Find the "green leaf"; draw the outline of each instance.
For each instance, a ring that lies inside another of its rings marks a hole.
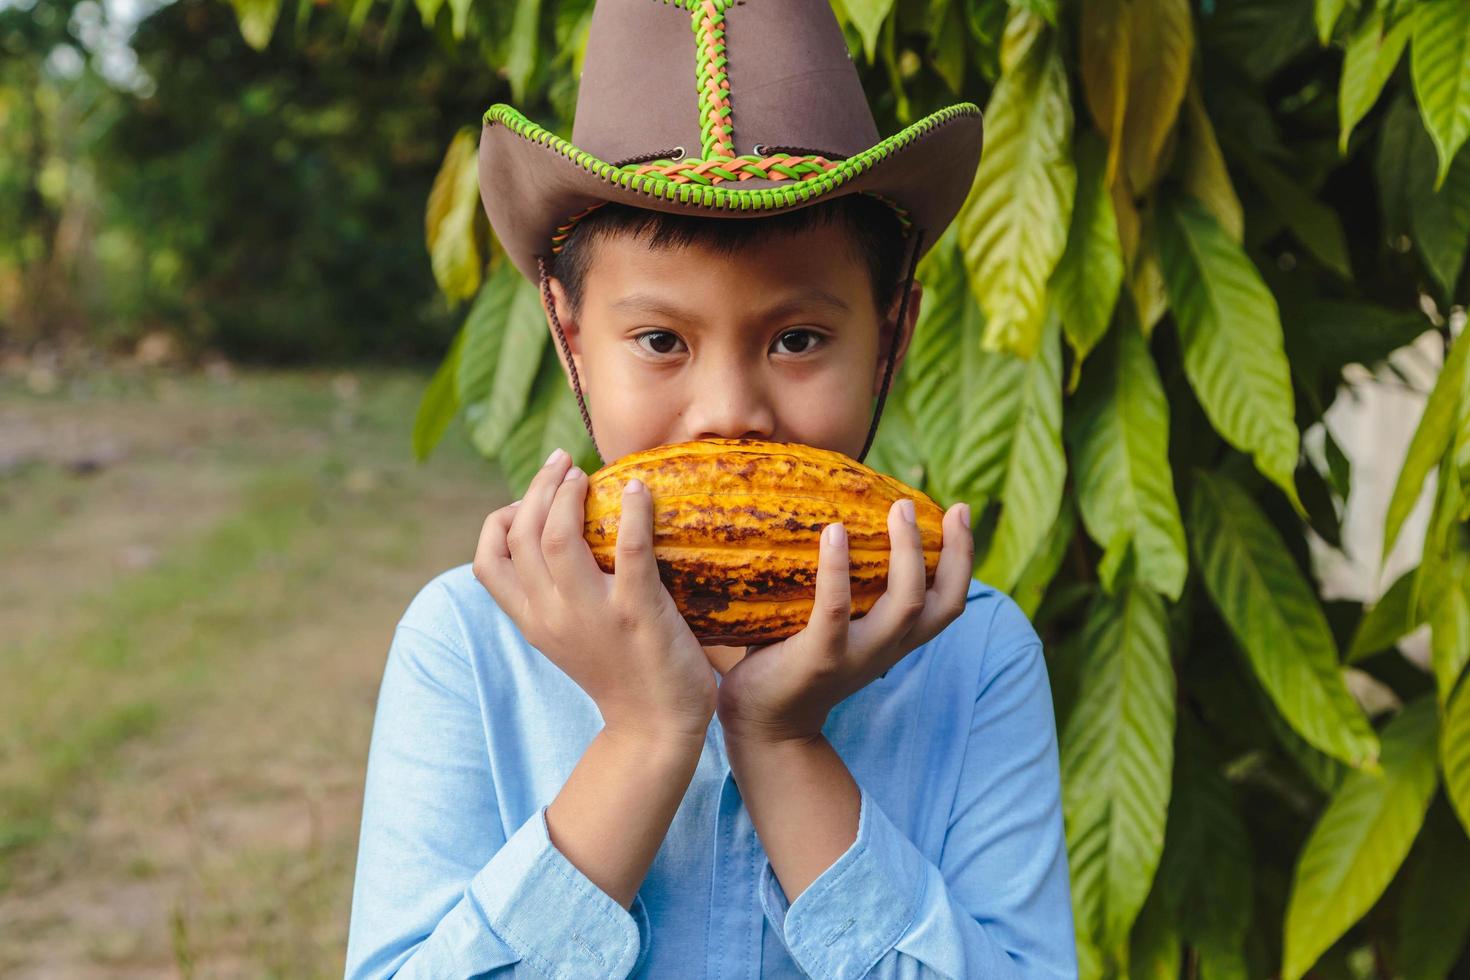
[[[1385,235],[1390,238],[1409,234],[1414,200],[1429,195],[1434,171],[1433,146],[1406,87],[1392,99],[1379,127],[1374,165]]]
[[[1418,570],[1412,570],[1399,577],[1387,591],[1365,614],[1359,623],[1349,649],[1347,659],[1349,663],[1357,662],[1392,646],[1400,639],[1417,628],[1424,621],[1414,601],[1414,581]]]
[[[511,301],[503,309],[502,336],[496,354],[494,376],[485,395],[474,401],[465,400],[465,419],[471,439],[479,452],[489,459],[495,457],[525,412],[533,383],[549,337],[544,311],[536,286],[518,275]]]
[[[1289,548],[1244,490],[1224,476],[1197,473],[1191,504],[1189,535],[1202,581],[1273,703],[1292,727],[1315,747],[1354,766],[1369,765],[1377,753],[1377,740],[1369,723],[1345,685],[1333,636],[1317,597],[1292,560]]]
[[[470,308],[462,327],[464,341],[455,376],[456,401],[462,406],[481,401],[493,387],[508,316],[514,306],[523,278],[510,261],[503,261],[484,283]]]
[[[1121,152],[1123,128],[1127,110],[1128,85],[1131,45],[1131,3],[1127,0],[1093,0],[1080,6],[1080,40],[1079,63],[1083,94],[1097,129],[1109,143],[1105,170],[1105,185],[1113,185]]]
[[[1076,514],[1069,501],[1064,497],[1056,519],[1040,545],[1032,555],[1010,592],[1011,596],[1028,618],[1033,618],[1050,584],[1057,574],[1075,532]]]
[[[1361,772],[1351,773],[1320,818],[1304,846],[1295,873],[1285,924],[1283,978],[1299,980],[1328,948],[1373,905],[1395,875],[1419,831],[1437,783],[1434,752],[1438,723],[1432,699],[1421,699],[1409,705],[1383,730],[1382,776]]]
[[[1300,512],[1293,478],[1299,452],[1299,434],[1294,423],[1294,400],[1276,301],[1247,256],[1201,205],[1187,198],[1170,197],[1160,201],[1154,228],[1164,277],[1182,343],[1185,372],[1214,428],[1233,446],[1254,456],[1257,468],[1285,491]]]
[[[1079,698],[1068,719],[1061,743],[1063,801],[1073,900],[1078,929],[1108,957],[1121,960],[1131,926],[1145,900],[1163,848],[1173,760],[1174,710],[1174,673],[1169,656],[1165,610],[1162,600],[1139,583],[1128,581],[1114,597],[1100,596],[1088,617],[1079,651],[1082,658]]]
[[[1173,914],[1159,897],[1159,891],[1156,885],[1149,895],[1134,925],[1129,941],[1128,980],[1178,980],[1183,960],[1182,940]]]
[[[1385,558],[1391,551],[1404,522],[1418,498],[1425,479],[1450,447],[1457,427],[1459,407],[1468,378],[1466,364],[1470,343],[1462,341],[1453,344],[1426,403],[1425,409],[1411,442],[1387,509],[1383,550]]]
[[[1339,95],[1340,152],[1346,153],[1352,131],[1377,100],[1384,86],[1400,60],[1413,26],[1412,19],[1402,19],[1385,33],[1383,11],[1375,9],[1358,24],[1348,41],[1343,64]]]
[[[1232,158],[1239,162],[1249,174],[1273,213],[1285,222],[1295,238],[1328,269],[1346,279],[1352,276],[1346,237],[1337,211],[1316,199],[1308,189],[1298,184],[1261,156],[1242,143],[1232,144]]]
[[[472,297],[479,287],[485,261],[478,226],[482,213],[477,170],[478,134],[474,128],[467,127],[460,130],[452,140],[430,192],[426,214],[426,241],[435,278],[442,292],[452,301]]]
[[[579,408],[559,360],[554,354],[548,354],[533,375],[534,382],[526,412],[513,432],[507,437],[497,459],[509,486],[514,488],[517,496],[522,495],[551,452],[557,448],[564,448],[585,472],[592,473],[602,464],[582,421]]]
[[[1057,21],[1057,10],[1058,0],[1010,0],[1012,6],[1025,10],[1043,19],[1054,27]]]
[[[1211,120],[1205,108],[1197,80],[1192,78],[1186,95],[1184,117],[1184,134],[1180,151],[1183,157],[1181,180],[1186,192],[1204,205],[1233,241],[1240,242],[1243,234],[1244,220],[1243,211],[1228,170]]]
[[[1106,550],[1099,569],[1103,586],[1111,591],[1116,570],[1130,547],[1136,552],[1138,579],[1169,598],[1178,599],[1188,570],[1185,542],[1168,456],[1169,406],[1153,360],[1127,304],[1122,305],[1119,319],[1086,372],[1069,422],[1068,441],[1072,450],[1078,506],[1091,537]]]
[[[1124,273],[1124,260],[1111,198],[1105,182],[1106,146],[1094,135],[1085,132],[1079,139],[1076,195],[1066,247],[1052,277],[1051,287],[1066,335],[1076,353],[1070,389],[1074,389],[1081,364],[1106,331],[1116,304]]]
[[[516,8],[509,43],[509,56],[505,67],[514,100],[519,103],[525,100],[527,86],[536,67],[539,48],[539,30],[542,1],[538,0],[516,0]]]
[[[848,17],[857,28],[862,38],[866,56],[869,63],[873,63],[878,39],[884,23],[894,6],[894,0],[843,0]]]
[[[1452,698],[1445,713],[1440,748],[1441,761],[1447,794],[1466,830],[1470,833],[1470,684],[1463,684]]]
[[[417,410],[412,435],[412,446],[415,457],[421,462],[427,459],[440,440],[459,408],[455,380],[466,331],[463,326],[456,334],[446,355],[423,392]]]
[[[1410,222],[1414,242],[1428,270],[1444,291],[1445,296],[1452,296],[1461,276],[1470,242],[1470,151],[1459,153],[1441,187],[1435,192],[1427,179],[1418,182],[1409,191],[1411,211]],[[1422,166],[1427,170],[1427,160]]]
[[[925,477],[925,465],[918,434],[909,412],[904,390],[906,383],[905,373],[900,371],[892,379],[877,432],[864,462],[872,468],[892,476],[913,487],[922,487]]]
[[[964,381],[973,378],[983,363],[996,364],[998,356],[980,350],[983,319],[968,284],[962,258],[956,246],[957,231],[953,223],[919,266],[918,276],[925,285],[924,302],[900,373],[907,377],[903,394],[927,468],[928,478],[938,497],[949,501],[961,497],[961,484],[950,462],[960,433],[969,431],[993,436],[1009,415],[1011,399],[1019,397],[1019,389],[1001,393],[979,390]],[[975,514],[979,516],[984,500],[970,500]],[[1016,374],[1023,372],[1025,362],[1015,361]]]
[[[998,523],[977,574],[981,579],[1009,592],[1056,519],[1065,482],[1066,462],[1062,446],[1061,368],[1060,327],[1054,315],[1047,322],[1039,356],[1027,364],[1008,449],[1003,461],[1004,479],[999,492],[1002,507]],[[979,391],[994,391],[981,383]],[[1007,358],[1011,355],[995,354],[994,358]]]
[[[1426,586],[1419,607],[1421,612],[1426,610],[1431,630],[1431,663],[1441,706],[1446,704],[1470,657],[1470,554],[1458,551],[1436,569],[1435,581]]]
[[[1161,155],[1182,106],[1191,72],[1194,49],[1194,32],[1190,0],[1133,0],[1127,6],[1129,13],[1129,48],[1127,106],[1122,137],[1121,160],[1134,193],[1141,195],[1151,188],[1159,175]]]
[[[242,37],[255,51],[263,51],[269,44],[274,32],[282,4],[280,0],[231,0],[231,4],[236,13]]]
[[[1170,810],[1165,862],[1173,867],[1161,867],[1159,876],[1176,897],[1182,939],[1197,952],[1200,976],[1206,978],[1247,977],[1243,958],[1245,935],[1252,917],[1252,879],[1254,863],[1249,835],[1238,811],[1230,783],[1213,767],[1193,740],[1180,741],[1180,749],[1190,751],[1189,758],[1180,758]],[[1172,848],[1181,860],[1172,863],[1167,851]]]
[[[1470,865],[1470,841],[1445,808],[1437,803],[1432,805],[1420,835],[1418,852],[1411,857],[1397,917],[1398,936],[1395,974],[1407,980],[1444,980],[1464,950],[1470,934],[1470,875],[1464,872]]]
[[[986,112],[986,148],[958,223],[970,283],[986,316],[985,348],[1033,357],[1039,343],[1047,305],[1047,283],[1064,250],[1077,179],[1070,149],[1072,117],[1066,72],[1052,36],[1037,17],[1013,10],[1007,25],[1003,58],[1014,59],[993,91]]]
[[[1457,151],[1470,134],[1470,31],[1470,5],[1461,0],[1419,0],[1414,11],[1411,62],[1414,89],[1424,121],[1438,151],[1439,165],[1435,188],[1442,186]]]
[[[1316,0],[1315,11],[1315,17],[1320,43],[1325,47],[1331,40],[1336,23],[1347,5],[1347,0]]]

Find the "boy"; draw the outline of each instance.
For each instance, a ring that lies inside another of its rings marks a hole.
[[[587,476],[555,453],[519,501],[488,516],[473,563],[439,575],[408,606],[389,650],[370,756],[346,970],[348,977],[1072,977],[1076,972],[1052,705],[1039,639],[1014,602],[970,578],[974,552],[965,504],[945,512],[943,557],[930,589],[909,506],[891,508],[889,590],[865,618],[849,622],[847,547],[839,523],[822,532],[815,612],[801,634],[760,648],[700,646],[661,584],[652,553],[652,499],[634,480],[625,488],[614,575],[601,573],[581,537]],[[491,108],[481,146],[481,190],[496,235],[522,273],[540,281],[546,313],[592,440],[604,460],[688,438],[746,436],[832,448],[862,459],[919,312],[913,264],[960,208],[979,157],[980,121],[973,105],[950,107],[880,144],[828,0],[600,0],[593,15],[572,143],[554,139],[505,106]]]

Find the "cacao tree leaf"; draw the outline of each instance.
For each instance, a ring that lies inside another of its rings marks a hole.
[[[1015,423],[1011,415],[1020,391],[985,391],[968,382],[984,364],[994,367],[1000,364],[980,349],[983,317],[970,290],[959,249],[953,223],[920,264],[917,275],[925,285],[924,302],[900,372],[906,379],[903,391],[930,482],[941,500],[959,500],[964,482],[951,461],[955,456],[956,440],[965,432],[983,440],[999,435]],[[986,481],[986,495],[998,492],[999,478]],[[984,498],[969,500],[977,516],[984,505]],[[1024,362],[1012,364],[1019,375]]]
[[[439,442],[459,408],[455,380],[466,331],[462,326],[455,336],[445,357],[436,370],[421,396],[416,413],[412,436],[412,448],[416,459],[421,462],[427,459]]]
[[[1410,189],[1410,225],[1414,243],[1428,270],[1447,296],[1453,296],[1464,267],[1467,253],[1470,248],[1470,150],[1459,154],[1438,191],[1433,190],[1428,179],[1421,180]],[[1427,172],[1429,165],[1426,159],[1421,168]]]
[[[272,38],[282,5],[281,0],[231,0],[231,4],[236,14],[241,35],[248,45],[257,51],[264,51]]]
[[[1413,26],[1412,19],[1404,19],[1386,30],[1382,10],[1374,9],[1360,22],[1349,38],[1344,58],[1339,94],[1340,152],[1346,153],[1352,131],[1377,100],[1382,90],[1401,58]]]
[[[1347,655],[1347,662],[1354,663],[1393,646],[1400,639],[1420,626],[1424,620],[1414,599],[1414,581],[1418,570],[1412,570],[1400,576],[1387,591],[1363,616],[1356,630]]]
[[[495,457],[525,412],[550,333],[536,285],[517,275],[514,292],[504,314],[502,337],[497,353],[494,376],[488,392],[477,401],[466,402],[465,419],[471,439],[479,452],[487,458]]]
[[[1470,554],[1456,552],[1448,561],[1430,569],[1438,572],[1432,583],[1426,587],[1418,607],[1421,614],[1427,614],[1431,632],[1431,666],[1436,680],[1439,702],[1442,707],[1446,704],[1470,657]]]
[[[1174,674],[1169,655],[1164,604],[1160,598],[1132,579],[1122,583],[1116,596],[1099,596],[1088,618],[1079,651],[1082,658],[1079,698],[1069,717],[1061,743],[1063,802],[1074,906],[1079,932],[1114,962],[1125,957],[1127,936],[1147,895],[1162,852],[1171,781],[1174,726]]]
[[[1183,119],[1184,137],[1181,147],[1182,160],[1182,183],[1187,193],[1203,204],[1233,241],[1241,242],[1244,225],[1243,211],[1236,193],[1211,121],[1205,108],[1197,80],[1192,78],[1186,96]]]
[[[1001,513],[977,577],[1009,592],[1055,521],[1060,504],[1067,471],[1061,436],[1062,424],[1060,326],[1054,314],[1048,318],[1038,356],[1027,365],[1008,450],[1003,460],[1004,481],[1000,489]],[[994,354],[993,358],[1009,358],[1007,354]],[[981,384],[980,391],[993,390]]]
[[[1171,599],[1178,599],[1188,569],[1184,535],[1167,454],[1169,419],[1168,406],[1151,354],[1125,303],[1115,324],[1084,377],[1066,433],[1073,457],[1078,506],[1091,537],[1105,549],[1099,573],[1104,587],[1111,591],[1115,573],[1130,546],[1136,554],[1138,580]]]
[[[425,27],[431,30],[438,13],[444,4],[444,0],[414,0]]]
[[[1040,545],[1033,554],[1009,593],[1028,618],[1033,619],[1051,582],[1055,578],[1075,533],[1076,521],[1075,510],[1065,497],[1059,509],[1056,519]]]
[[[1283,306],[1281,310],[1284,346],[1292,371],[1304,391],[1314,395],[1325,408],[1341,384],[1344,366],[1358,363],[1373,370],[1393,351],[1412,342],[1431,325],[1421,312],[1392,309],[1358,301],[1312,299]]]
[[[1078,138],[1077,190],[1066,247],[1052,276],[1051,288],[1066,335],[1076,353],[1069,390],[1075,390],[1081,364],[1106,331],[1121,287],[1124,270],[1122,250],[1111,198],[1105,182],[1106,146],[1090,133]]]
[[[1284,490],[1300,513],[1301,509],[1293,480],[1300,439],[1294,421],[1294,401],[1276,301],[1245,254],[1201,205],[1188,198],[1168,197],[1160,200],[1153,227],[1163,273],[1181,339],[1185,372],[1214,428],[1236,448],[1253,455],[1257,468]]]
[[[1124,118],[1126,114],[1131,52],[1131,25],[1130,0],[1095,0],[1080,6],[1080,70],[1084,97],[1098,131],[1106,139],[1108,146],[1104,183],[1110,186],[1114,183],[1121,150]]]
[[[1391,101],[1378,132],[1378,142],[1374,164],[1379,203],[1386,235],[1390,237],[1410,234],[1413,200],[1425,198],[1431,191],[1424,186],[1432,184],[1435,166],[1433,145],[1407,89],[1402,89]]]
[[[539,39],[542,0],[516,0],[515,12],[509,39],[509,55],[505,67],[514,100],[519,104],[525,100],[529,81],[536,68],[540,46]]]
[[[1441,761],[1447,794],[1464,828],[1470,834],[1470,684],[1462,684],[1450,700],[1445,713],[1440,744]]]
[[[1470,349],[1470,343],[1461,341],[1453,344],[1426,403],[1425,409],[1411,442],[1388,506],[1386,515],[1383,554],[1385,558],[1391,551],[1404,522],[1419,496],[1425,479],[1449,448],[1457,427],[1460,403],[1470,375],[1466,368],[1467,353]]]
[[[1411,61],[1413,85],[1423,119],[1438,153],[1439,164],[1435,189],[1442,185],[1459,148],[1470,134],[1470,58],[1465,57],[1470,48],[1470,5],[1460,0],[1419,0],[1414,10]]]
[[[1239,645],[1244,649],[1255,675],[1285,720],[1314,747],[1354,766],[1369,765],[1376,756],[1378,747],[1374,732],[1343,681],[1334,637],[1316,596],[1293,561],[1285,543],[1243,489],[1222,475],[1197,473],[1191,503],[1188,533],[1201,579]]]
[[[1128,5],[1130,38],[1127,108],[1124,121],[1121,158],[1135,192],[1144,193],[1150,189],[1160,173],[1160,156],[1180,110],[1190,75],[1194,48],[1193,20],[1188,0],[1132,0]]]
[[[1316,0],[1315,9],[1315,17],[1320,44],[1325,46],[1331,41],[1334,28],[1337,22],[1347,5],[1347,0]]]
[[[1209,29],[1203,36],[1207,44],[1257,85],[1264,82],[1301,54],[1316,47],[1315,0],[1232,0],[1218,4],[1209,22]]]
[[[1172,912],[1165,907],[1156,885],[1147,898],[1132,930],[1129,943],[1128,980],[1178,980],[1183,962],[1183,947],[1177,922]]]
[[[587,473],[595,472],[601,465],[601,461],[585,429],[575,397],[559,359],[549,351],[532,375],[533,382],[526,410],[511,433],[507,435],[496,459],[508,484],[520,498],[553,450],[560,447],[571,454],[573,461]]]
[[[1346,239],[1339,216],[1334,209],[1317,200],[1308,189],[1298,184],[1259,154],[1242,144],[1232,144],[1232,155],[1250,175],[1251,179],[1271,209],[1286,225],[1298,241],[1327,268],[1344,278],[1351,278],[1352,274]]]
[[[884,24],[894,6],[894,0],[842,0],[848,17],[857,28],[862,39],[865,53],[870,65],[874,60],[878,39]]]
[[[913,487],[923,487],[925,479],[925,465],[917,431],[910,415],[904,389],[907,383],[905,373],[900,371],[892,378],[877,432],[864,462],[870,467],[888,474]]]
[[[966,31],[964,21],[963,4],[958,2],[945,2],[943,13],[943,27],[936,29],[931,36],[930,50],[936,71],[944,79],[952,94],[958,95],[964,88],[967,57],[965,41]]]
[[[986,112],[986,145],[967,201],[959,217],[959,232],[970,282],[986,318],[984,344],[988,350],[1012,352],[1028,358],[1036,353],[1046,312],[1047,283],[1063,251],[1075,193],[1076,176],[1070,150],[1072,119],[1066,74],[1053,37],[1033,15],[1013,10],[1007,23],[1003,57],[1016,59],[993,90]]]
[[[1308,837],[1296,868],[1285,924],[1283,979],[1299,980],[1338,938],[1372,906],[1397,872],[1420,829],[1438,781],[1434,751],[1439,722],[1432,699],[1420,699],[1406,706],[1382,733],[1382,775],[1351,772]]]
[[[435,278],[442,292],[451,300],[461,300],[473,296],[479,287],[485,262],[478,225],[482,212],[477,169],[478,133],[474,128],[466,127],[459,131],[451,142],[431,189],[426,212],[426,241]]]
[[[1253,854],[1247,829],[1241,819],[1230,783],[1210,764],[1196,737],[1179,741],[1179,749],[1189,755],[1177,760],[1175,784],[1170,805],[1166,855],[1172,846],[1181,859],[1159,870],[1160,877],[1167,875],[1166,886],[1175,894],[1182,939],[1196,953],[1201,978],[1247,978],[1244,956],[1245,935],[1253,915]]]
[[[1010,0],[1013,6],[1027,11],[1043,19],[1053,26],[1056,25],[1058,0]]]
[[[1398,936],[1395,974],[1409,980],[1444,980],[1464,950],[1470,934],[1470,875],[1464,872],[1470,865],[1470,841],[1443,804],[1432,803],[1418,841],[1417,854],[1411,856],[1397,918]]]
[[[507,320],[511,314],[521,287],[522,277],[510,261],[502,261],[482,286],[470,308],[461,329],[464,335],[463,346],[455,373],[456,401],[462,406],[482,401],[493,387]]]

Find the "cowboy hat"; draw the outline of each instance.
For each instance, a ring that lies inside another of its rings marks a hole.
[[[982,152],[982,122],[979,107],[963,101],[937,111],[881,140],[846,43],[828,0],[597,0],[591,19],[570,142],[546,130],[507,104],[495,104],[484,114],[478,164],[481,197],[493,230],[513,264],[534,283],[538,278],[538,257],[550,260],[584,214],[609,201],[659,211],[739,218],[768,216],[859,191],[877,197],[897,210],[908,237],[918,228],[926,251],[962,207]]]

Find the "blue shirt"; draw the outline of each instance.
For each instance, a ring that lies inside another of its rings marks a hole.
[[[629,911],[597,887],[549,841],[544,814],[603,722],[586,692],[526,641],[466,564],[437,576],[413,599],[395,630],[380,691],[370,749],[346,962],[346,977],[775,978],[939,977],[958,978],[1077,976],[1053,708],[1041,643],[1025,616],[1010,598],[972,579],[965,612],[940,634],[832,710],[823,731],[861,787],[856,841],[791,904],[774,876],[730,771],[718,716],[712,719],[693,779]]]

